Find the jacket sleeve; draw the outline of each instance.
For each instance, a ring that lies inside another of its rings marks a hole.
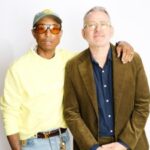
[[[79,100],[76,94],[76,89],[75,89],[73,84],[71,78],[74,78],[73,73],[71,75],[72,69],[71,71],[71,66],[68,64],[67,63],[65,75],[64,92],[63,104],[64,106],[64,114],[65,120],[70,130],[73,135],[73,137],[75,141],[78,145],[80,149],[85,150],[89,150],[93,145],[98,144],[98,143],[84,122],[81,116],[80,111],[80,107],[78,101]]]
[[[125,127],[121,134],[120,133],[119,139],[125,143],[132,149],[134,149],[140,137],[143,132],[145,126],[149,113],[150,92],[149,90],[148,83],[144,69],[142,62],[139,56],[137,55],[133,56],[135,57],[133,61],[134,64],[133,65],[135,72],[135,76],[136,80],[135,85],[136,89],[135,91],[134,108],[132,114]]]

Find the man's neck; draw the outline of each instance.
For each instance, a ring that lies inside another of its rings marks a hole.
[[[102,47],[90,47],[90,49],[92,56],[98,63],[101,68],[103,68],[105,64],[107,57],[110,46],[109,44],[108,46]]]
[[[49,59],[53,58],[55,55],[55,50],[41,50],[40,48],[36,48],[38,49],[36,50],[37,54],[44,58]]]

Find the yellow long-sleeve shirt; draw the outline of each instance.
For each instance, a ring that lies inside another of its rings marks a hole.
[[[63,86],[64,82],[64,68],[66,63],[74,54],[70,52],[62,50],[57,50],[54,57],[48,60],[38,55],[34,50],[30,50],[23,56],[16,61],[8,70],[5,81],[4,90],[4,95],[1,101],[1,108],[3,113],[4,125],[7,135],[16,134],[14,133],[19,133],[21,139],[26,139],[33,136],[35,134],[40,131],[45,131],[60,127],[66,127],[66,125],[63,118],[62,109]]]

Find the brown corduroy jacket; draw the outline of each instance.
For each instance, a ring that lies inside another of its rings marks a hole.
[[[142,62],[138,54],[136,52],[132,61],[132,62],[126,64],[122,64],[121,59],[117,58],[115,48],[112,44],[111,46],[113,51],[112,53],[113,71],[113,91],[114,109],[115,137],[115,141],[121,140],[129,146],[131,150],[148,150],[148,144],[144,129],[149,113],[150,92],[149,90],[148,83],[143,66]],[[99,143],[98,139],[99,135],[99,129],[98,124],[99,116],[98,108],[95,83],[94,79],[92,66],[89,49],[87,49],[69,61],[66,67],[65,79],[64,88],[64,97],[63,101],[64,109],[64,115],[66,122],[72,133],[74,138],[74,150],[89,150],[92,145]]]

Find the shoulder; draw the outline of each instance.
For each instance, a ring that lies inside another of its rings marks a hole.
[[[75,55],[73,51],[66,49],[56,49],[56,54],[61,61],[62,62],[66,64],[66,62],[72,58],[73,56],[74,58],[74,54]]]
[[[73,57],[68,61],[67,65],[77,65],[90,58],[90,53],[88,49],[87,49],[85,50],[84,50]]]
[[[142,60],[140,56],[137,52],[134,52],[134,56],[131,62],[129,62],[125,64],[123,64],[123,67],[126,67],[126,71],[130,70],[131,72],[131,69],[133,73],[137,73],[142,69],[143,71],[144,68]]]
[[[9,70],[16,70],[20,68],[24,68],[22,67],[26,65],[27,64],[28,64],[32,62],[32,59],[34,56],[33,52],[34,54],[33,50],[29,49],[31,50],[28,51],[20,57],[18,58],[10,65]]]
[[[133,61],[132,59],[131,64],[137,67],[138,67],[142,66],[143,62],[142,64],[142,60],[140,56],[136,51],[133,58]]]
[[[81,52],[75,56],[66,63],[65,72],[67,74],[64,74],[68,77],[72,77],[70,78],[75,77],[75,78],[79,75],[79,71],[82,67],[82,69],[86,68],[87,64],[88,66],[90,62],[90,54],[89,50],[85,50]]]

